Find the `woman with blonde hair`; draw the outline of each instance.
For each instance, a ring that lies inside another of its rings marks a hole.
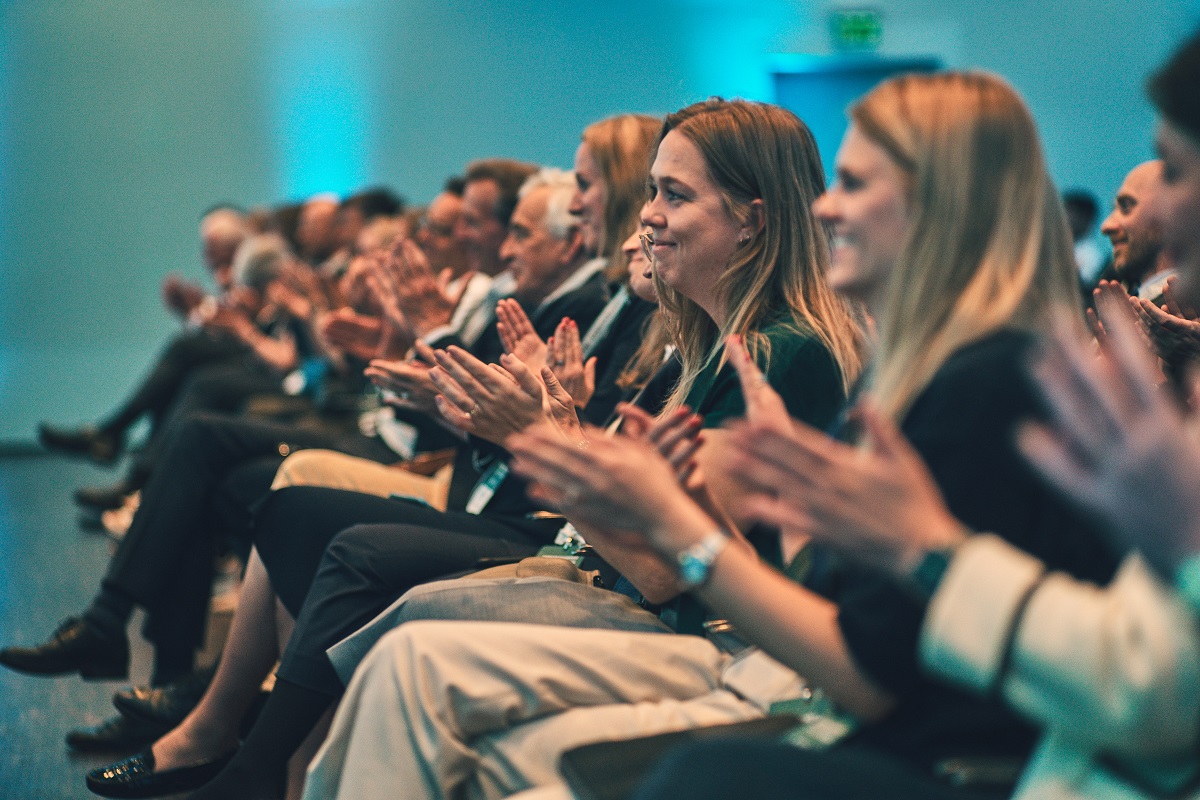
[[[447,796],[473,784],[496,796],[553,780],[558,754],[575,744],[678,726],[673,701],[704,693],[720,678],[720,656],[704,639],[670,633],[699,634],[706,612],[687,597],[672,571],[647,558],[646,548],[631,546],[619,515],[573,519],[579,532],[621,575],[619,590],[661,607],[658,614],[587,584],[562,581],[500,579],[485,592],[494,602],[459,602],[477,615],[444,613],[457,599],[477,596],[470,579],[419,587],[398,602],[402,626],[386,635],[363,661],[336,716],[333,731],[308,774],[307,797]],[[821,427],[831,423],[859,369],[861,333],[848,303],[828,293],[822,278],[828,266],[828,237],[808,211],[824,184],[814,141],[801,120],[780,108],[741,101],[709,100],[666,117],[650,169],[651,196],[641,212],[658,295],[670,295],[668,314],[684,375],[659,420],[626,407],[636,427],[650,426],[650,438],[705,430],[699,451],[709,473],[709,506],[726,508],[736,489],[718,453],[726,434],[715,426],[746,411],[736,374],[724,355],[723,333],[737,333],[752,341],[766,377],[791,413]],[[547,624],[561,607],[588,610],[621,599],[624,617],[614,626]],[[754,715],[750,703],[733,703],[686,717],[702,725]],[[568,446],[581,452],[603,440],[594,429]],[[604,725],[576,724],[576,713],[604,713]],[[653,639],[645,653],[623,645],[627,637]],[[428,614],[428,601],[443,596],[440,617]],[[453,683],[451,690],[424,690],[445,681]],[[399,734],[403,730],[421,730],[417,738]]]
[[[580,218],[586,249],[609,261],[607,275],[613,282],[624,281],[626,262],[620,246],[637,229],[639,209],[645,194],[646,167],[662,121],[652,116],[636,114],[622,114],[598,121],[585,128],[575,155],[575,172],[578,190],[569,210]]]
[[[1024,366],[1030,349],[1057,313],[1078,310],[1066,222],[1043,160],[1033,120],[1018,95],[1002,80],[986,73],[909,75],[883,83],[855,106],[836,162],[836,182],[813,206],[834,237],[829,283],[840,295],[862,301],[878,325],[879,344],[862,383],[880,412],[896,420],[926,462],[953,515],[973,530],[991,530],[1055,568],[1087,580],[1108,581],[1116,562],[1093,522],[1040,482],[1015,451],[1015,424],[1042,411]],[[885,574],[839,562],[820,546],[806,544],[804,492],[777,477],[792,460],[794,426],[749,359],[733,350],[751,406],[750,422],[731,435],[729,463],[753,489],[743,504],[744,515],[780,529],[785,551],[810,567],[798,586],[724,533],[717,521],[679,488],[671,465],[640,442],[624,438],[593,442],[589,451],[567,451],[540,434],[512,444],[523,473],[540,484],[540,494],[574,517],[617,515],[658,554],[697,584],[697,596],[736,625],[739,632],[821,689],[859,728],[852,739],[819,756],[764,746],[743,770],[722,748],[744,755],[741,745],[721,745],[688,762],[698,777],[657,784],[657,796],[731,797],[754,780],[755,797],[943,796],[957,793],[933,776],[953,781],[994,781],[984,792],[1003,793],[1033,744],[1035,732],[994,698],[979,697],[931,680],[919,670],[917,654],[923,604],[918,593],[896,586]],[[902,773],[919,787],[907,796],[887,784]],[[819,474],[810,474],[806,491],[826,491]],[[934,559],[920,569],[933,576],[947,562]],[[848,425],[840,436],[859,438]]]

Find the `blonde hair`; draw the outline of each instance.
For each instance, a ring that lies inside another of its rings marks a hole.
[[[878,324],[879,340],[870,381],[872,394],[883,411],[898,420],[954,351],[1006,325],[1041,331],[1055,310],[1080,307],[1069,231],[1057,191],[1047,170],[1033,119],[1018,94],[998,76],[975,72],[949,72],[930,75],[907,75],[883,83],[851,108],[850,117],[861,132],[886,151],[908,178],[910,191],[910,228],[890,278]]]
[[[624,242],[638,227],[640,210],[645,200],[650,155],[662,122],[654,117],[637,114],[624,114],[605,119],[587,126],[581,137],[597,167],[605,186],[603,225],[597,255],[608,260],[606,276],[611,281],[623,280],[626,274],[627,261],[621,249]]]
[[[796,115],[777,106],[739,100],[711,99],[685,108],[666,118],[658,142],[673,130],[697,146],[730,214],[741,222],[749,221],[751,202],[762,200],[762,227],[739,246],[716,286],[727,316],[721,329],[699,305],[664,284],[656,272],[653,280],[683,365],[682,377],[665,408],[680,406],[706,365],[722,351],[725,336],[741,334],[752,355],[770,357],[768,342],[758,329],[781,317],[800,333],[814,335],[828,350],[840,369],[844,388],[849,389],[861,370],[864,336],[855,311],[828,287],[829,244],[827,231],[811,214],[811,205],[824,188],[823,170],[811,132]]]

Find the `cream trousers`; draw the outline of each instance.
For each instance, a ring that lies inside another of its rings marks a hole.
[[[419,497],[436,509],[445,511],[452,470],[452,465],[445,466],[430,477],[415,474],[394,465],[387,465],[329,450],[312,449],[299,451],[287,457],[277,472],[271,488],[275,490],[290,486],[315,486],[352,491],[384,497],[394,494]]]
[[[757,651],[733,660],[702,637],[565,628],[534,624],[420,621],[406,624],[386,635],[366,658],[348,687],[329,735],[309,769],[304,798],[383,798],[504,797],[527,788],[559,784],[558,759],[563,751],[579,745],[762,717],[769,703],[798,695],[803,684],[796,674]]]

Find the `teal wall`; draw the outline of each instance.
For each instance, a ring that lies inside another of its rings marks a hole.
[[[195,226],[200,210],[221,199],[251,205],[385,181],[417,202],[429,199],[444,177],[474,157],[505,155],[568,166],[582,126],[619,111],[664,112],[714,93],[770,100],[769,55],[782,52],[827,53],[826,4],[799,0],[675,0],[627,2],[436,0],[0,0],[0,441],[30,438],[38,418],[70,422],[96,418],[114,404],[176,326],[158,301],[158,281],[170,269],[202,275]],[[1050,13],[1042,2],[879,0],[885,16],[885,52],[939,56],[950,66],[981,66],[1004,73],[1030,98],[1059,181],[1109,195],[1127,167],[1147,154],[1152,115],[1140,95],[1143,76],[1199,18],[1193,2],[1063,0]]]

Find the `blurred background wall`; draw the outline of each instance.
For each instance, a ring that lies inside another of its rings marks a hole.
[[[221,200],[249,206],[385,182],[417,204],[430,199],[444,178],[473,158],[500,154],[567,167],[585,124],[621,110],[661,114],[712,94],[772,100],[771,57],[781,53],[829,54],[833,49],[828,23],[833,5],[817,0],[505,0],[188,0],[0,0],[0,442],[31,441],[37,419],[73,423],[94,419],[116,403],[176,325],[158,301],[158,282],[171,269],[202,277],[196,226],[200,211]],[[946,67],[980,67],[1003,74],[1025,95],[1040,125],[1053,172],[1061,187],[1087,187],[1106,205],[1127,168],[1149,156],[1154,117],[1141,92],[1145,77],[1200,20],[1200,0],[991,0],[874,0],[883,28],[881,56],[937,56]]]

